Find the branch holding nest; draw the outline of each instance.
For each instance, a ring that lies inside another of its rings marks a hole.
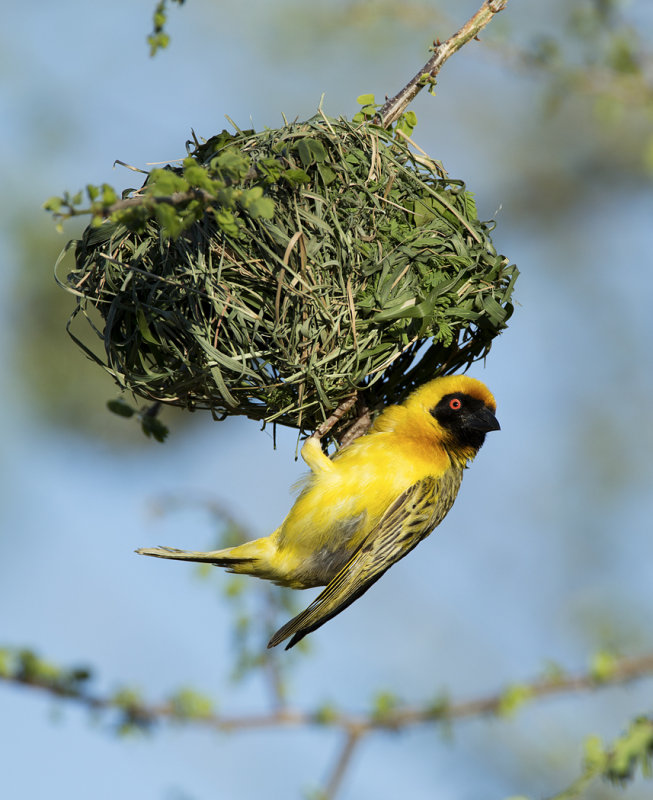
[[[413,77],[403,89],[385,103],[379,113],[379,121],[386,128],[392,125],[404,112],[409,104],[425,86],[435,84],[435,79],[446,60],[459,50],[469,41],[477,37],[479,33],[491,20],[496,14],[505,8],[508,0],[486,0],[481,8],[459,30],[443,43],[435,42],[433,48],[433,55],[420,71]]]
[[[318,426],[312,435],[319,440],[323,438],[327,433],[331,431],[334,427],[352,408],[355,404],[358,398],[358,393],[354,392],[351,396],[342,402],[336,409],[323,423]]]

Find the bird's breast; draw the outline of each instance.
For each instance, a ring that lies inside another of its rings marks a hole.
[[[444,450],[430,448],[427,444],[388,434],[378,434],[362,438],[360,447],[355,443],[333,459],[334,469],[313,474],[277,533],[277,553],[292,586],[303,587],[325,585],[342,569],[386,511],[406,490],[429,475],[440,479],[452,466]]]

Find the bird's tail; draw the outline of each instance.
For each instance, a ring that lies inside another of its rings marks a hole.
[[[220,550],[206,552],[186,551],[169,547],[139,548],[134,552],[144,555],[167,559],[205,563],[211,564],[225,568],[230,572],[247,574],[262,577],[267,576],[271,545],[269,537],[251,541],[241,545]]]

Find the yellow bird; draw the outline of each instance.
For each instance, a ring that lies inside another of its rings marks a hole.
[[[296,589],[327,586],[309,606],[275,633],[267,647],[273,647],[290,637],[289,648],[354,602],[396,562],[405,556],[440,523],[455,502],[465,468],[482,446],[487,432],[500,429],[493,396],[482,382],[467,376],[447,376],[434,379],[412,393],[401,405],[388,406],[377,418],[369,432],[328,458],[316,437],[307,438],[301,455],[311,470],[299,495],[283,523],[271,535],[231,548],[204,553],[183,551],[171,548],[141,548],[138,553],[162,558],[209,563]]]

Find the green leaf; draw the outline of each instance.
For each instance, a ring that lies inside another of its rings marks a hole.
[[[386,321],[420,317],[424,315],[421,309],[417,311],[418,307],[415,302],[415,298],[405,294],[400,297],[396,297],[389,301],[384,309],[376,314],[373,319],[375,323],[386,322]]]
[[[324,162],[327,158],[327,152],[321,141],[317,139],[310,139],[309,142],[309,148],[313,156],[314,162],[318,164]]]
[[[262,197],[253,201],[248,205],[247,210],[250,216],[254,219],[260,218],[271,219],[274,217],[274,211],[275,207],[274,202],[271,198],[266,197]]]
[[[157,169],[152,170],[149,174],[147,185],[148,189],[153,196],[167,196],[177,192],[185,192],[190,188],[187,180],[170,169]]]
[[[310,140],[304,139],[298,141],[295,147],[296,150],[304,167],[309,167],[313,163],[313,159],[310,147]]]
[[[584,755],[584,762],[589,769],[603,771],[604,767],[607,762],[607,754],[604,750],[600,737],[593,735],[589,735],[585,740],[583,745]]]
[[[364,106],[373,105],[375,102],[375,94],[362,94],[357,97],[356,101],[359,105]]]
[[[211,169],[216,171],[225,177],[235,181],[241,180],[247,175],[251,163],[249,158],[240,152],[237,148],[232,146],[227,148],[221,152],[211,160],[210,165]]]
[[[294,148],[298,154],[303,166],[307,168],[314,164],[324,162],[327,158],[327,151],[319,140],[309,137],[300,140],[295,144]]]
[[[188,688],[180,689],[180,690],[170,697],[171,712],[177,719],[201,719],[211,717],[214,712],[213,704],[210,698],[195,691]]]
[[[435,207],[435,203],[433,199],[429,197],[424,197],[426,198],[419,199],[411,203],[414,218],[416,226],[424,226],[436,218]]]
[[[144,313],[141,307],[139,307],[136,314],[138,329],[143,339],[153,344],[158,345],[159,343],[155,337],[152,334],[150,330]]]
[[[217,223],[220,228],[226,235],[237,239],[240,235],[240,228],[238,221],[230,211],[223,209],[213,212]]]
[[[140,692],[134,689],[126,687],[124,687],[115,692],[111,699],[112,705],[124,709],[128,709],[140,706],[142,703],[142,697]]]
[[[337,176],[337,172],[330,167],[324,164],[319,163],[317,166],[318,171],[322,180],[327,187],[335,180]]]
[[[436,719],[446,718],[451,704],[449,697],[443,694],[441,694],[429,702],[427,709],[429,715]]]
[[[102,194],[102,199],[101,201],[104,206],[110,206],[117,202],[118,196],[114,188],[107,183],[103,183],[101,188]],[[81,196],[80,199],[81,202]]]
[[[615,670],[617,663],[617,657],[613,653],[603,650],[595,654],[591,660],[590,669],[590,673],[593,680],[599,683],[604,682],[610,679],[614,676]]]
[[[627,35],[623,34],[615,34],[611,42],[608,63],[617,72],[623,74],[635,75],[641,72],[641,67],[635,41],[631,33]]]
[[[157,441],[163,444],[169,433],[168,427],[155,417],[148,414],[144,414],[141,419],[141,426],[144,434],[148,437],[152,437]]]
[[[183,165],[184,169],[183,176],[189,185],[203,189],[211,193],[215,193],[220,187],[224,186],[224,183],[212,180],[207,169],[197,163],[194,159],[189,157],[184,160]]]
[[[292,185],[300,185],[306,183],[310,183],[311,179],[309,175],[302,169],[294,169],[286,169],[281,175],[280,177]]]
[[[377,693],[373,700],[372,716],[379,721],[391,714],[395,711],[399,704],[399,701],[396,695],[388,691],[382,691]]]
[[[508,313],[495,299],[488,295],[488,296],[483,299],[482,303],[484,312],[489,318],[495,327],[499,327],[506,318]]]
[[[273,157],[268,157],[259,160],[256,164],[256,169],[263,182],[267,184],[271,184],[278,181],[283,168],[279,161]]]
[[[474,194],[471,191],[467,190],[463,194],[463,198],[465,206],[466,213],[468,218],[476,220],[478,217]]]
[[[0,677],[6,678],[11,675],[11,669],[10,665],[12,660],[11,655],[9,651],[3,648],[4,649],[0,649]]]
[[[614,742],[607,767],[604,771],[605,777],[614,782],[620,782],[632,778],[636,767],[640,766],[645,775],[649,769],[651,756],[653,755],[653,721],[645,717],[640,717],[631,723],[627,732]]]
[[[263,196],[263,187],[259,186],[254,186],[249,189],[245,190],[242,194],[240,198],[240,203],[243,208],[248,208],[251,203]]]
[[[395,126],[395,130],[401,130],[406,136],[411,136],[417,123],[417,115],[412,111],[408,111],[401,115]]]
[[[115,399],[107,402],[107,407],[112,413],[125,418],[129,418],[134,415],[135,411],[131,406],[121,399]]]
[[[183,221],[176,207],[166,202],[161,202],[156,205],[154,209],[154,214],[161,227],[161,232],[165,237],[174,239],[180,234],[184,227]]]
[[[149,54],[151,58],[157,53],[159,49],[164,49],[168,47],[170,40],[169,35],[164,32],[160,32],[160,33],[148,35],[147,40],[149,47]]]
[[[513,715],[518,711],[521,706],[533,696],[533,692],[532,688],[526,685],[519,684],[515,684],[508,687],[502,694],[497,711],[499,715],[508,717]]]
[[[52,196],[45,201],[43,205],[44,210],[49,211],[56,214],[60,211],[63,204],[63,198],[56,196]]]
[[[314,721],[318,724],[327,725],[332,723],[338,718],[338,709],[332,704],[326,703],[317,708],[313,716]]]

